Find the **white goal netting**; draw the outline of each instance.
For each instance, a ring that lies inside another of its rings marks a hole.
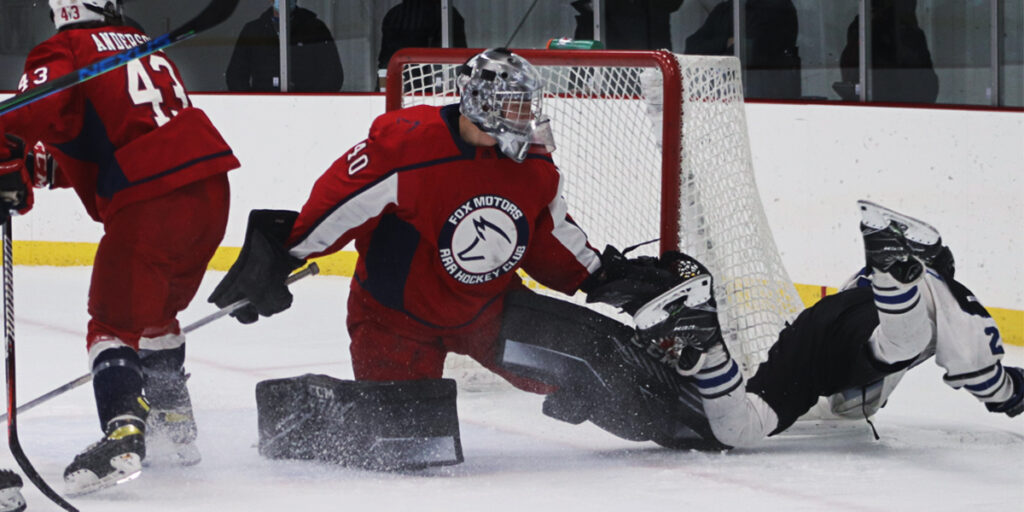
[[[540,70],[546,81],[544,112],[551,117],[557,148],[552,155],[565,180],[564,192],[571,214],[599,250],[607,243],[621,248],[660,238],[660,244],[646,245],[631,254],[657,255],[661,250],[680,249],[705,263],[713,273],[724,333],[731,350],[749,376],[763,359],[780,330],[803,306],[782,264],[762,207],[753,172],[746,124],[739,63],[736,58],[673,55],[666,52],[628,52],[525,50],[518,52]],[[458,102],[454,68],[473,53],[466,50],[420,50],[401,66],[402,87],[389,87],[389,108]],[[463,380],[489,380],[460,358],[452,359],[447,370]]]

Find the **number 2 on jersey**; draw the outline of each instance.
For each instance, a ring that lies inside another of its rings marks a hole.
[[[144,58],[130,61],[126,66],[129,95],[136,106],[148,103],[152,105],[154,121],[158,127],[167,123],[170,119],[178,114],[177,110],[168,108],[169,115],[164,112],[163,103],[165,102],[164,91],[156,87],[150,75],[150,69],[154,72],[166,71],[172,82],[173,93],[178,99],[184,109],[190,106],[186,92],[169,61],[164,57],[155,54]],[[149,71],[143,62],[148,61]]]

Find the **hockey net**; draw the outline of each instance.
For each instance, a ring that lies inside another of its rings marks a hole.
[[[538,68],[546,80],[544,112],[551,117],[557,148],[552,155],[562,175],[570,213],[599,250],[607,243],[622,248],[658,238],[660,243],[640,247],[630,255],[654,255],[675,248],[696,257],[712,270],[724,334],[730,349],[749,376],[766,356],[780,329],[802,309],[802,303],[782,264],[761,204],[754,177],[746,125],[739,61],[733,57],[685,56],[662,52],[514,50]],[[440,105],[459,102],[454,69],[480,50],[462,49],[405,49],[394,56],[388,69],[387,110],[423,104]],[[472,384],[495,380],[466,358],[449,356],[445,374]],[[613,310],[597,307],[602,313],[616,315]]]

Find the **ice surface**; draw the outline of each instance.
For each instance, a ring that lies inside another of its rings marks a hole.
[[[71,501],[82,510],[148,512],[200,510],[317,511],[582,511],[729,510],[962,511],[965,506],[989,506],[993,510],[1024,510],[1024,418],[990,414],[966,392],[952,390],[941,382],[941,370],[930,361],[909,373],[875,420],[881,440],[875,442],[865,421],[802,423],[755,449],[708,453],[669,451],[653,444],[622,441],[588,424],[573,427],[541,415],[541,397],[515,391],[462,392],[458,401],[466,463],[420,472],[386,474],[348,469],[322,463],[265,460],[258,455],[254,391],[257,381],[312,372],[351,378],[344,321],[348,279],[319,275],[294,285],[295,303],[290,311],[246,327],[226,318],[199,329],[189,337],[187,362],[204,460],[195,468],[149,467],[133,482]],[[86,372],[84,336],[89,268],[15,267],[19,403],[23,403]],[[19,416],[19,433],[24,449],[43,477],[62,493],[62,470],[75,454],[100,436],[89,385],[83,386]],[[204,300],[223,273],[210,272],[192,307],[179,316],[185,325],[215,310]],[[25,495],[31,511],[59,510],[26,481]],[[1009,346],[1005,362],[1024,365],[1024,347]],[[16,468],[13,458],[3,449],[0,466]]]

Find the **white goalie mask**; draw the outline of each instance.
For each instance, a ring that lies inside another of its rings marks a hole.
[[[64,25],[93,21],[106,21],[110,18],[116,17],[119,13],[118,0],[49,0],[50,13],[56,29],[61,29]]]
[[[502,153],[518,162],[525,160],[530,144],[543,145],[550,152],[555,149],[549,118],[542,114],[542,103],[544,92],[543,81],[538,71],[523,58],[502,48],[487,50],[473,57],[458,69],[458,86],[461,98],[460,112],[482,130],[495,138]]]

